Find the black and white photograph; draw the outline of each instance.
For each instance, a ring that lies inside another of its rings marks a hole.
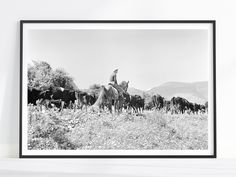
[[[20,94],[21,98],[20,133],[20,157],[27,157],[158,157],[216,157],[215,126],[215,107],[214,22],[208,21],[105,21],[21,21],[21,87]]]

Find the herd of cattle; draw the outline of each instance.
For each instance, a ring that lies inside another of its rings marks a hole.
[[[170,100],[167,100],[163,97],[157,94],[155,95],[154,95],[149,98],[142,98],[142,97],[138,95],[130,96],[130,100],[128,106],[132,108],[135,112],[141,112],[144,110],[154,110],[152,109],[158,110],[162,110],[166,112],[166,113],[171,112],[171,114],[175,113],[176,114],[182,113],[180,114],[189,113],[187,114],[194,113],[192,114],[204,113],[208,112],[208,103],[207,101],[204,105],[202,104],[193,103],[188,101],[187,99],[179,97],[174,97]]]
[[[66,108],[73,108],[75,104],[82,110],[83,106],[92,105],[96,102],[96,98],[95,94],[89,94],[86,92],[77,90],[73,90],[65,89],[61,87],[49,87],[51,88],[45,90],[41,90],[36,88],[28,87],[28,104],[38,105],[42,105],[43,104],[48,108],[53,107],[57,107],[61,109]]]
[[[83,91],[79,90],[72,90],[66,89],[59,87],[51,87],[45,90],[41,90],[36,88],[28,87],[28,104],[39,105],[44,105],[48,108],[58,107],[60,111],[64,108],[75,109],[83,109],[85,106],[87,111],[87,106],[92,106],[96,101],[98,97],[96,94]],[[167,100],[163,97],[157,94],[149,97],[150,98],[143,98],[138,95],[130,95],[126,92],[124,95],[124,99],[123,110],[129,110],[136,113],[141,112],[145,110],[162,110],[166,112],[166,113],[170,112],[171,114],[175,113],[176,114],[191,113],[195,114],[204,113],[208,112],[208,101],[204,105],[190,102],[184,98],[178,97],[174,97],[170,100]]]

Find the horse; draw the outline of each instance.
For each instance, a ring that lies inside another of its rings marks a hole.
[[[116,97],[114,97],[114,110],[118,112],[118,115],[122,110],[122,109],[124,106],[126,100],[125,96],[127,93],[129,82],[130,81],[125,82],[127,81],[123,81],[118,85],[118,89],[115,88],[118,91],[118,98]],[[110,86],[112,87],[109,87],[109,89],[114,89],[114,87]],[[112,91],[113,93],[115,92],[113,91]]]
[[[124,98],[123,93],[126,93],[128,89],[129,80],[128,82],[124,81],[122,81],[118,86],[119,89],[117,89],[112,85],[109,84],[107,87],[103,86],[101,86],[101,90],[99,94],[99,96],[97,100],[94,104],[93,106],[98,106],[101,110],[101,108],[104,109],[104,106],[107,106],[110,112],[112,113],[112,103],[114,103],[114,112],[118,112],[118,114],[119,114],[123,107],[124,102]]]

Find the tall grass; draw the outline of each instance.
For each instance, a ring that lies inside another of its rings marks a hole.
[[[62,113],[52,109],[40,111],[35,106],[28,106],[29,113],[28,118],[28,149],[44,149],[48,150],[53,149],[68,149],[105,150],[111,149],[138,150],[146,150],[150,149],[163,150],[168,150],[172,149],[177,150],[200,150],[207,149],[208,140],[207,119],[207,115],[190,115],[186,114],[182,115],[172,115],[159,112],[146,112],[142,114],[131,114],[125,112],[119,115],[111,114],[109,112],[105,111],[101,113],[95,112],[89,112],[78,110],[73,110],[65,109]]]

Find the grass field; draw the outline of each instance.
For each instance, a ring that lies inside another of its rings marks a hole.
[[[125,112],[119,115],[113,115],[107,112],[100,113],[88,111],[75,110],[64,109],[62,113],[52,109],[40,111],[39,112],[35,106],[28,106],[28,149],[40,150],[41,149],[47,150],[52,149],[66,149],[71,150],[82,149],[87,150],[91,149],[96,150],[120,149],[129,150],[180,150],[203,150],[208,148],[208,125],[207,114],[191,115],[186,114],[180,115],[174,115],[153,111],[146,111],[142,114],[130,114]]]

